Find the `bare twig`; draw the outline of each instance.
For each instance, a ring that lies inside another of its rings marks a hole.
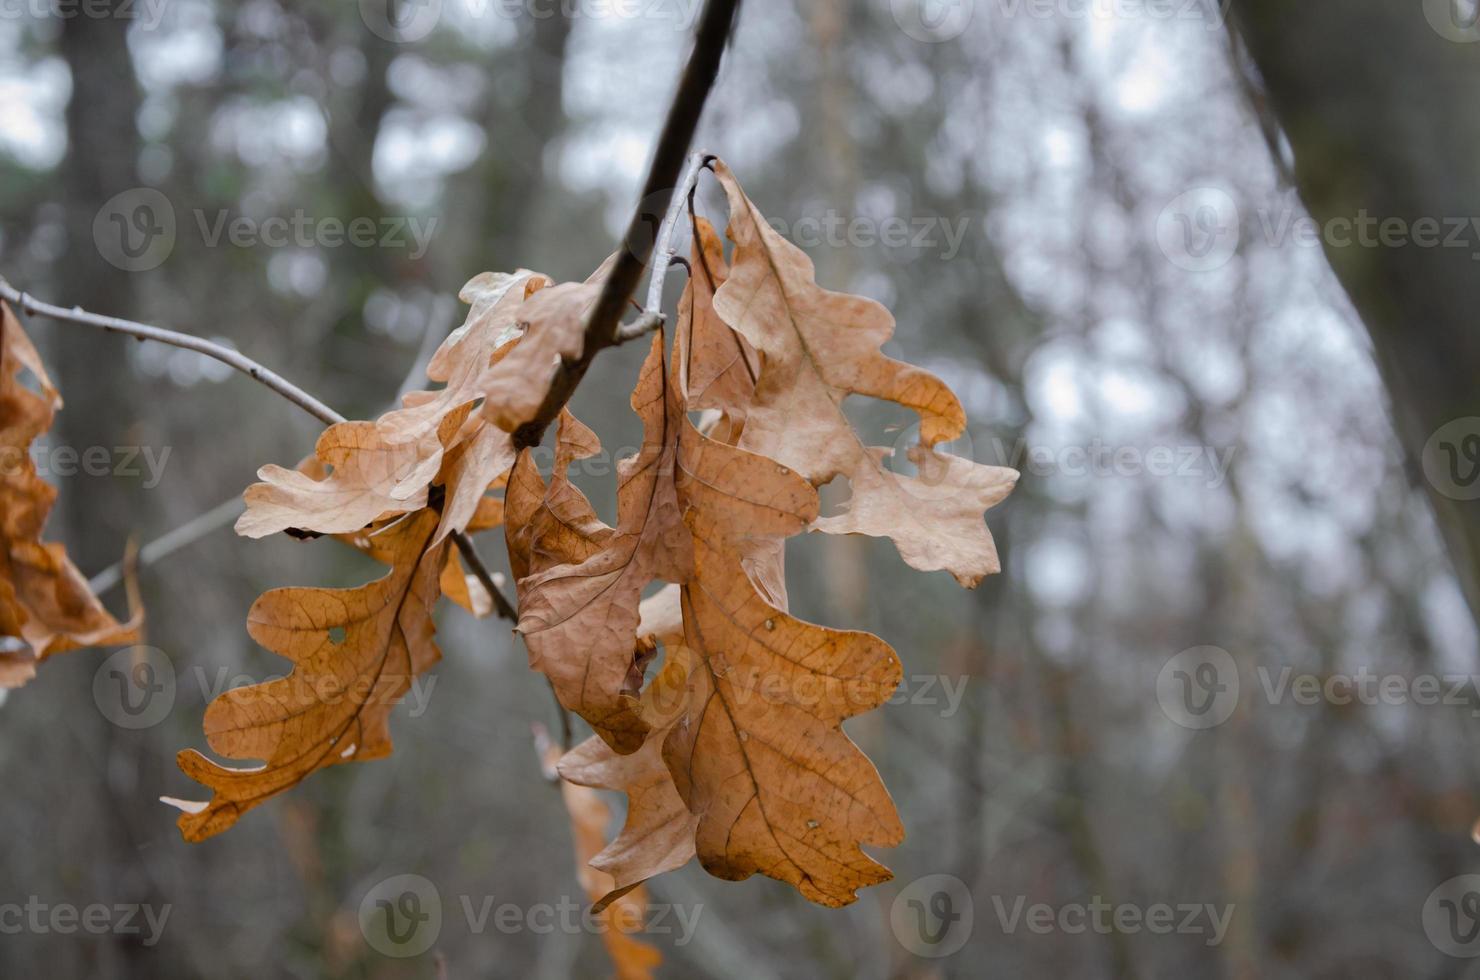
[[[716,156],[704,151],[699,151],[690,155],[681,180],[674,193],[661,224],[655,242],[655,261],[649,284],[644,312],[650,314],[657,314],[661,312],[667,270],[675,261],[677,254],[677,245],[674,239],[676,229],[685,209],[691,202],[700,172],[711,167]]]
[[[139,549],[138,564],[140,568],[147,567],[196,541],[208,534],[231,523],[244,508],[240,496],[235,496],[208,511],[173,529]],[[123,581],[125,564],[121,561],[94,575],[88,582],[89,590],[99,597]]]
[[[195,352],[222,362],[258,381],[327,424],[343,422],[345,418],[308,393],[256,361],[235,350],[199,337],[124,319],[90,313],[78,307],[67,309],[35,299],[0,277],[0,297],[15,304],[26,313],[101,328],[108,331],[156,341]]]
[[[651,258],[656,239],[645,236],[647,209],[661,200],[666,213],[680,182],[686,155],[713,83],[739,7],[739,0],[707,0],[697,31],[695,43],[666,119],[639,200],[612,269],[586,322],[583,351],[575,361],[563,361],[536,416],[514,433],[517,448],[539,445],[548,427],[573,394],[595,357],[604,349],[662,325],[661,314],[648,308],[632,327],[623,331],[618,322]]]
[[[36,300],[0,276],[0,298],[14,303],[26,313],[99,328],[190,350],[220,361],[251,377],[329,425],[345,422],[345,418],[310,394],[254,360],[228,347],[191,335],[129,320],[90,313],[78,307],[69,309]],[[517,621],[512,605],[499,591],[491,575],[463,533],[457,532],[453,538],[473,574],[488,593],[501,617]],[[222,506],[190,523],[189,532],[176,541],[169,534],[150,545],[155,548],[154,560],[182,547],[217,526],[213,521],[221,519]],[[123,572],[121,566],[105,570],[96,577],[109,587],[117,583],[115,577]],[[157,547],[168,540],[168,547]]]
[[[516,623],[519,617],[516,609],[497,587],[488,569],[474,549],[471,540],[464,534],[459,533],[452,537],[465,563],[489,594],[492,600],[494,608],[500,618]]]

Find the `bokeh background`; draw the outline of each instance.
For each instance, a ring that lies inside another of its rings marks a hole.
[[[1446,943],[1436,887],[1479,868],[1475,628],[1425,498],[1424,472],[1401,455],[1367,337],[1318,242],[1293,231],[1305,213],[1250,65],[1214,5],[748,0],[696,143],[726,158],[760,207],[810,252],[823,284],[881,299],[900,321],[888,351],[941,373],[964,398],[972,428],[955,450],[1025,473],[1011,500],[988,515],[1006,570],[974,592],[905,568],[887,542],[812,536],[790,542],[788,571],[794,613],[879,634],[900,651],[907,679],[895,703],[849,724],[898,801],[909,839],[882,857],[897,877],[841,912],[819,909],[775,881],[718,882],[694,865],[651,884],[652,899],[699,915],[692,935],[656,935],[669,977],[1455,977],[1472,975],[1460,930]],[[463,318],[456,291],[476,272],[531,267],[563,280],[583,277],[613,248],[632,206],[698,12],[697,1],[420,0],[387,16],[383,5],[282,0],[98,0],[95,6],[20,0],[0,5],[0,274],[41,298],[214,337],[258,358],[352,417],[375,417],[415,375],[417,361]],[[149,638],[176,679],[169,710],[143,728],[118,713],[100,650],[58,657],[0,704],[0,904],[171,906],[161,937],[30,928],[0,934],[0,977],[583,977],[608,971],[599,939],[583,930],[475,929],[463,908],[581,897],[561,795],[541,778],[530,724],[555,725],[549,694],[505,624],[442,610],[440,665],[425,705],[393,716],[394,757],[322,773],[207,844],[185,845],[159,796],[197,797],[173,753],[200,746],[203,707],[222,686],[283,669],[242,628],[252,599],[281,584],[358,584],[376,572],[336,543],[236,539],[231,504],[262,463],[292,464],[311,450],[318,424],[265,389],[198,356],[39,319],[28,322],[67,399],[42,462],[62,494],[50,529],[89,575],[113,565],[131,534],[147,542],[205,516],[206,532],[143,571]],[[360,933],[358,909],[377,882],[406,873],[434,883],[445,913],[434,951],[386,957]],[[1098,900],[1139,910],[1192,903],[1229,916],[1215,937],[1207,910],[1187,929],[1030,929],[1014,906],[1085,907]],[[616,453],[639,435],[625,401],[642,351],[605,353],[572,405]],[[1298,676],[1440,678],[1445,697],[1298,698],[1281,681]],[[910,932],[909,897],[940,895],[936,874],[958,879],[951,956]],[[1239,689],[1199,716],[1178,707],[1205,662]],[[859,421],[883,445],[907,437],[907,420],[862,410]],[[325,241],[328,222],[374,221],[374,246]],[[610,519],[611,473],[590,466],[576,477]],[[69,473],[64,448],[107,447],[109,466]],[[277,240],[262,222],[298,215],[309,232]],[[700,208],[722,222],[722,202],[705,181]],[[488,535],[480,550],[502,568],[500,540]],[[1433,30],[1434,58],[1457,43]]]

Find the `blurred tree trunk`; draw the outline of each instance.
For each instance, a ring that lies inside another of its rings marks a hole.
[[[91,15],[64,18],[58,46],[72,74],[72,95],[65,114],[69,145],[61,176],[66,200],[67,252],[53,279],[69,303],[122,316],[136,315],[135,275],[106,262],[94,237],[94,220],[111,197],[136,186],[139,140],[135,123],[141,100],[127,44],[128,16],[97,16],[96,11],[121,7],[115,0],[105,0]],[[139,829],[143,804],[136,786],[147,766],[138,733],[123,733],[97,712],[78,712],[73,716],[76,735],[85,741],[99,779],[88,781],[96,812],[108,814],[93,839],[69,841],[67,852],[94,884],[93,893],[111,903],[146,903],[157,906],[164,902],[140,858]],[[54,445],[84,453],[89,446],[120,446],[130,441],[135,387],[123,353],[126,341],[81,326],[50,326],[54,366],[66,406],[58,417]],[[94,573],[119,558],[127,535],[146,521],[139,482],[115,477],[74,476],[60,481],[59,509],[67,534],[68,551],[84,574]],[[93,969],[97,975],[144,978],[173,975],[147,958],[149,951],[137,937],[117,934],[96,949]],[[83,690],[99,660],[84,655],[67,664],[77,690]]]
[[[1236,28],[1258,68],[1270,106],[1293,149],[1295,181],[1309,211],[1320,223],[1339,218],[1403,219],[1408,229],[1420,218],[1438,220],[1441,242],[1449,232],[1445,219],[1464,220],[1463,246],[1417,247],[1410,238],[1402,247],[1325,247],[1328,259],[1370,332],[1379,366],[1389,391],[1398,435],[1411,461],[1417,466],[1433,433],[1451,421],[1480,415],[1480,333],[1473,321],[1480,304],[1480,268],[1471,216],[1480,215],[1480,118],[1469,107],[1480,80],[1480,45],[1445,36],[1480,40],[1480,33],[1456,25],[1456,0],[1399,3],[1392,0],[1232,0]],[[1427,480],[1423,481],[1472,612],[1480,617],[1480,502],[1456,500]]]

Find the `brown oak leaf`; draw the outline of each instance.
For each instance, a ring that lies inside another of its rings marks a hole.
[[[759,872],[791,884],[812,902],[835,907],[855,901],[857,888],[888,880],[890,872],[863,852],[860,845],[895,846],[904,838],[897,812],[874,766],[841,729],[842,720],[883,704],[898,685],[903,670],[891,647],[870,634],[829,629],[796,619],[765,600],[745,569],[747,552],[756,541],[797,534],[816,518],[818,497],[808,482],[778,462],[707,438],[687,423],[680,440],[678,490],[694,543],[694,575],[681,587],[684,645],[693,654],[692,691],[687,707],[665,740],[663,754],[682,798],[698,819],[696,849],[704,868],[719,877],[738,880]]]
[[[296,785],[310,774],[329,765],[384,757],[392,751],[387,718],[416,677],[440,659],[432,617],[446,543],[432,544],[439,518],[429,508],[405,517],[381,532],[393,558],[388,575],[376,581],[351,589],[279,588],[261,595],[249,613],[247,630],[257,642],[295,663],[287,677],[225,692],[209,704],[204,726],[210,748],[227,759],[262,759],[266,764],[249,769],[221,767],[193,749],[180,751],[177,762],[187,775],[216,791],[209,802],[165,800],[185,811],[178,821],[186,840],[199,841],[228,829],[247,811]]]
[[[0,635],[19,641],[0,653],[0,688],[20,687],[34,676],[36,664],[54,654],[81,647],[138,643],[143,614],[135,608],[128,623],[120,623],[108,613],[59,543],[41,541],[42,532],[56,498],[56,490],[40,478],[31,455],[32,442],[50,429],[62,401],[37,351],[8,306],[0,302],[3,336],[0,340]],[[22,372],[29,372],[37,387],[35,392],[22,383]]]
[[[966,588],[1001,568],[981,511],[1005,498],[1018,478],[1015,471],[944,456],[931,448],[961,435],[967,422],[961,404],[943,381],[923,369],[889,358],[879,350],[894,332],[894,318],[876,301],[819,287],[811,259],[769,225],[722,162],[714,168],[731,206],[728,234],[736,245],[729,277],[714,296],[714,310],[761,354],[762,367],[739,445],[789,465],[817,486],[841,475],[851,480],[852,494],[843,514],[817,522],[814,529],[830,533],[856,533],[893,539],[906,563],[922,571],[947,570]],[[897,473],[884,464],[891,451],[866,445],[843,412],[843,400],[852,393],[892,401],[915,411],[920,419],[920,447],[928,456],[910,456],[922,467],[919,477]]]

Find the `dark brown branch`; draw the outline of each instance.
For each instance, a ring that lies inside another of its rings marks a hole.
[[[698,27],[695,43],[666,119],[639,200],[612,269],[586,323],[584,348],[577,360],[563,361],[535,418],[515,432],[515,446],[521,448],[538,445],[548,427],[569,400],[595,358],[603,349],[662,326],[662,314],[648,308],[630,328],[619,328],[619,320],[653,254],[656,238],[645,235],[650,210],[661,200],[665,213],[679,188],[686,155],[711,90],[739,7],[739,0],[708,0]],[[666,270],[666,260],[659,269]]]
[[[464,562],[491,597],[494,608],[500,618],[516,623],[519,617],[516,609],[496,586],[488,569],[474,549],[471,541],[465,534],[457,533],[452,538],[458,549]]]

